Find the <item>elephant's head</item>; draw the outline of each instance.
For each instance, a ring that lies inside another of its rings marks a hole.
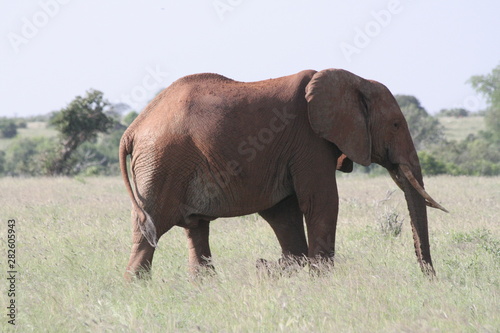
[[[373,162],[382,165],[387,169],[398,186],[404,191],[410,215],[417,258],[423,271],[430,274],[434,274],[429,246],[426,205],[447,211],[425,192],[418,157],[411,138],[406,121],[394,97],[388,89],[379,82],[366,80],[347,71],[336,69],[328,69],[316,73],[306,87],[306,96],[310,125],[317,134],[336,145],[352,161],[367,166]]]

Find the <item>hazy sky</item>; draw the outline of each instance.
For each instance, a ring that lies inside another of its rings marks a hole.
[[[21,116],[43,114],[62,108],[77,95],[82,95],[90,88],[101,90],[110,102],[126,102],[139,111],[156,92],[182,76],[202,72],[216,72],[240,81],[253,81],[293,74],[304,69],[344,68],[366,78],[378,80],[388,86],[393,94],[414,94],[431,114],[448,107],[463,107],[473,110],[484,108],[484,100],[465,82],[471,75],[488,73],[500,63],[500,0],[479,1],[459,0],[439,1],[421,0],[348,1],[344,0],[316,1],[294,0],[265,1],[259,0],[197,0],[183,1],[149,0],[143,1],[42,0],[38,1],[0,1],[0,116]]]

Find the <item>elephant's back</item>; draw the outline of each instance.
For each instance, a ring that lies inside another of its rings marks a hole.
[[[205,73],[189,75],[179,79],[173,83],[168,87],[159,95],[159,99],[166,99],[170,101],[188,102],[189,107],[197,103],[207,109],[209,109],[205,106],[215,106],[211,102],[218,102],[221,106],[232,107],[237,107],[243,101],[258,104],[258,100],[274,100],[289,101],[299,96],[303,98],[305,94],[305,87],[317,71],[311,70],[305,70],[298,73],[281,77],[249,82],[237,81],[215,73]]]
[[[156,96],[146,107],[131,125],[127,131],[137,139],[144,137],[155,138],[164,143],[178,141],[178,137],[190,137],[195,143],[205,144],[210,142],[219,141],[223,142],[228,140],[242,142],[248,135],[254,135],[255,129],[267,128],[277,112],[305,112],[305,87],[316,71],[307,70],[292,75],[266,80],[251,82],[244,82],[236,81],[218,74],[209,73],[195,74],[180,78]]]

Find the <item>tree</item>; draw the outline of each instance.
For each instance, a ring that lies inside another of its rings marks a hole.
[[[500,143],[500,65],[496,66],[490,74],[472,76],[468,81],[475,90],[485,96],[489,105],[486,111],[485,121],[487,130],[491,131],[493,140]]]
[[[395,98],[399,105],[401,109],[402,108],[408,107],[413,105],[414,106],[425,111],[420,102],[415,96],[409,95],[395,95]]]
[[[135,119],[138,115],[138,113],[134,111],[130,111],[123,119],[123,123],[124,122],[126,126],[129,126]]]
[[[50,122],[60,133],[60,138],[62,147],[59,153],[59,158],[55,159],[50,171],[52,175],[70,174],[72,165],[76,162],[71,160],[71,156],[81,144],[87,141],[95,140],[98,133],[105,133],[113,124],[113,120],[105,114],[110,104],[103,97],[103,93],[99,91],[90,89],[84,97],[78,96],[67,106],[54,115]]]
[[[435,116],[440,117],[455,117],[457,118],[466,117],[470,115],[470,111],[467,110],[463,108],[453,108],[451,109],[444,109],[440,110],[438,114]]]
[[[16,136],[17,134],[17,126],[15,120],[6,118],[0,118],[0,137],[7,138],[12,138]]]
[[[424,151],[418,154],[419,159],[421,168],[424,175],[436,175],[443,174],[447,172],[446,164],[442,162],[437,159],[431,154]]]
[[[409,95],[394,95],[406,119],[415,146],[417,150],[421,149],[433,144],[441,142],[444,138],[444,133],[443,128],[437,119],[429,115],[427,111],[421,106],[420,102],[416,97]]]

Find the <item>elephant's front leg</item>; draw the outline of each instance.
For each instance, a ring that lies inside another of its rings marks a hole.
[[[332,261],[335,253],[335,242],[338,208],[338,198],[335,187],[335,194],[328,195],[324,196],[320,195],[312,199],[307,200],[309,206],[306,210],[305,217],[307,228],[309,246],[308,257],[312,259],[317,259],[329,261]]]
[[[189,257],[189,269],[191,274],[195,276],[207,269],[211,270],[215,269],[211,263],[211,253],[209,245],[209,221],[200,220],[197,227],[191,228],[185,228],[188,241]]]
[[[335,240],[338,210],[338,195],[334,171],[329,173],[322,173],[318,171],[316,174],[309,174],[310,177],[304,176],[304,179],[296,179],[296,189],[300,207],[301,210],[304,214],[307,227],[308,243],[308,258],[313,259],[332,261],[335,253]]]

